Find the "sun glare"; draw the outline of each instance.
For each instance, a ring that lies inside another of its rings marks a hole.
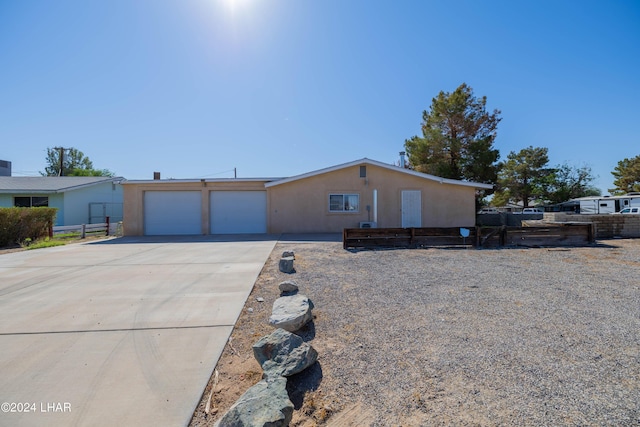
[[[252,0],[223,0],[223,1],[232,12],[243,9],[247,7],[251,1]]]

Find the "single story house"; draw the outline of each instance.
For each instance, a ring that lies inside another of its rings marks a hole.
[[[263,178],[171,180],[129,180],[124,182],[124,235],[228,234],[251,233],[330,233],[341,232],[343,228],[356,228],[362,226],[393,227],[469,227],[475,226],[475,189],[490,189],[492,185],[441,178],[365,158],[347,163],[287,178]]]
[[[0,207],[32,207],[43,206],[54,207],[58,209],[55,226],[104,223],[108,215],[113,222],[122,221],[122,214],[123,192],[120,183],[125,179],[121,177],[78,177],[74,176],[52,177],[12,177],[0,176]]]

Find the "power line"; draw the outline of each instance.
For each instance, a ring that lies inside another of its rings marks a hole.
[[[236,168],[232,168],[234,169],[226,170],[221,172],[205,175],[197,177],[198,178],[204,178],[219,175],[231,172],[234,172],[234,179],[236,176],[235,177],[236,172]]]

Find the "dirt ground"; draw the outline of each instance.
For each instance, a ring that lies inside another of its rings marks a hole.
[[[248,388],[260,381],[262,377],[262,369],[253,356],[252,345],[262,337],[272,332],[273,328],[267,324],[273,303],[279,297],[278,284],[286,280],[293,280],[300,285],[300,293],[306,293],[304,284],[298,280],[295,273],[290,275],[281,273],[278,268],[278,262],[282,252],[296,246],[279,242],[274,249],[259,276],[239,318],[193,417],[190,426],[212,426]],[[321,374],[316,364],[302,373],[290,378],[287,386],[290,396],[296,408],[291,425],[309,427],[324,424],[340,405],[324,398],[315,391]],[[305,249],[314,253],[315,262],[330,263],[331,254],[337,251],[342,251],[341,243],[326,243],[302,244]],[[322,344],[314,341],[316,323],[311,323],[301,330],[296,332],[318,350],[322,350]],[[296,247],[295,269],[300,271],[310,266],[308,254],[302,254]],[[355,421],[364,417],[366,411],[358,407],[353,407],[350,413],[341,414],[341,418]],[[342,425],[361,425],[348,422]],[[315,322],[318,314],[314,314]]]
[[[602,240],[590,247],[481,250],[426,249],[379,251],[344,251],[340,242],[278,243],[263,267],[191,421],[190,426],[212,426],[246,390],[261,379],[262,371],[253,356],[252,344],[273,330],[267,323],[274,302],[279,296],[278,283],[293,279],[314,303],[314,321],[298,333],[319,352],[319,362],[289,380],[287,388],[295,409],[291,426],[362,426],[627,425],[640,425],[640,239]],[[289,275],[279,272],[277,263],[283,251],[294,250],[296,273]],[[23,250],[16,247],[0,249],[0,254]]]
[[[299,334],[319,351],[319,363],[289,379],[288,390],[295,409],[291,426],[306,427],[318,426],[529,425],[640,425],[640,340],[638,312],[640,305],[640,239],[601,241],[592,247],[480,250],[434,249],[352,252],[343,250],[340,242],[278,243],[258,278],[192,420],[190,426],[211,426],[251,386],[261,380],[261,370],[253,355],[251,345],[273,329],[266,323],[281,280],[295,280],[314,303],[314,322]],[[289,276],[278,271],[278,260],[284,250],[296,251],[295,273]]]

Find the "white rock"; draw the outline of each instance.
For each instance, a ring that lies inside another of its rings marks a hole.
[[[312,302],[305,296],[300,294],[280,297],[273,304],[272,314],[269,320],[269,324],[277,328],[281,328],[291,332],[295,332],[312,320],[312,315],[311,310],[313,306]]]

